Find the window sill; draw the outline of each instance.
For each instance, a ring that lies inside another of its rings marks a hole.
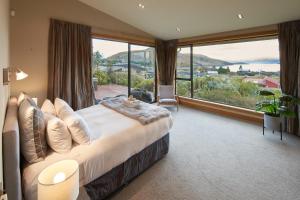
[[[226,116],[239,119],[242,120],[259,124],[263,124],[263,115],[262,113],[247,109],[216,103],[203,100],[193,99],[179,96],[179,102],[182,106],[183,105],[206,111]]]

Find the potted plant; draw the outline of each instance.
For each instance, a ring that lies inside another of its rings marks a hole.
[[[258,92],[260,96],[264,97],[263,101],[258,102],[256,106],[256,110],[259,111],[264,112],[264,128],[268,128],[274,131],[275,130],[282,132],[282,122],[283,118],[281,117],[295,117],[296,115],[295,110],[294,112],[295,105],[299,104],[299,99],[290,95],[286,95],[284,94],[276,98],[276,96],[273,92],[266,90],[262,90]]]

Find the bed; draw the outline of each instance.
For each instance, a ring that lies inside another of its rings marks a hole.
[[[21,167],[18,136],[17,109],[16,99],[12,97],[9,102],[3,135],[4,167],[4,179],[5,187],[8,193],[14,193],[10,199],[20,199],[21,193],[25,199],[36,199],[37,195],[37,177],[42,170],[49,165],[58,161],[66,159],[73,159],[77,160],[79,164],[81,192],[86,193],[92,199],[103,199],[126,184],[168,153],[169,143],[169,131],[172,126],[172,117],[165,117],[144,126],[139,122],[101,105],[96,105],[77,111],[86,121],[91,131],[91,135],[92,141],[90,145],[74,145],[71,151],[65,154],[60,154],[53,152],[49,152],[45,160],[34,164],[25,164]],[[10,159],[13,154],[14,159]],[[22,183],[22,192],[17,190],[21,190]],[[81,197],[85,196],[80,194]]]

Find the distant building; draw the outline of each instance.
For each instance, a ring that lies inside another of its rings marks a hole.
[[[269,88],[280,88],[280,84],[279,82],[275,80],[270,77],[264,77],[266,78],[262,79],[261,83],[264,87]]]
[[[218,72],[216,71],[207,71],[207,73],[206,71],[207,75],[213,76],[218,75]]]
[[[270,88],[280,88],[280,83],[276,80],[275,80],[270,77],[260,78],[251,77],[247,77],[243,79],[243,82],[249,82],[257,84],[263,86],[261,87]]]

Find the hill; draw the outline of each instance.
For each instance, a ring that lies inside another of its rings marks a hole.
[[[222,66],[231,65],[232,63],[222,60],[211,58],[207,56],[200,54],[194,54],[193,58],[193,62],[195,66]],[[177,57],[178,63],[180,63],[181,66],[189,66],[190,64],[190,56],[189,54],[185,54],[179,53]]]

